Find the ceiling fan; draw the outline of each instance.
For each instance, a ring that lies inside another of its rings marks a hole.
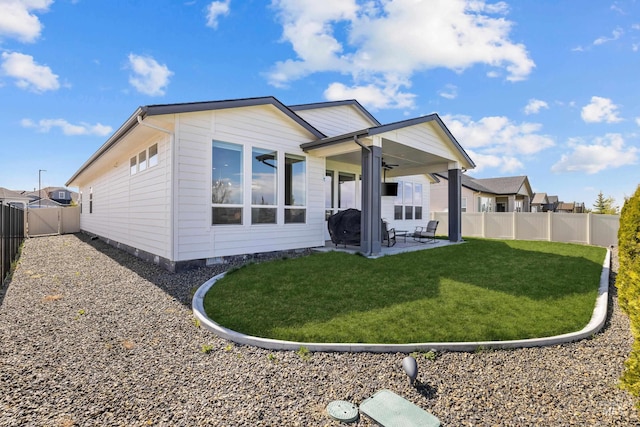
[[[383,182],[386,182],[386,171],[389,170],[393,169],[395,167],[400,166],[397,164],[391,164],[384,161],[384,157],[382,160],[383,176]]]

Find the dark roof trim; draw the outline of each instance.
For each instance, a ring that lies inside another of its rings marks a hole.
[[[364,129],[346,134],[325,138],[319,140],[301,144],[300,147],[305,151],[312,149],[316,149],[330,146],[336,144],[352,141],[356,138],[360,138],[369,136],[369,129]]]
[[[111,137],[87,160],[65,184],[65,186],[70,186],[73,181],[83,172],[107,151],[115,145],[118,141],[132,130],[137,124],[137,117],[143,113],[142,107],[139,107]]]
[[[326,136],[299,116],[290,108],[283,104],[273,96],[266,97],[246,98],[240,99],[216,101],[185,103],[151,105],[142,107],[145,116],[152,116],[156,115],[184,113],[225,109],[256,106],[263,105],[273,105],[286,115],[304,128],[317,138],[322,138]]]
[[[473,191],[481,192],[485,193],[496,194],[494,191],[488,188],[481,185],[473,178],[467,175],[462,174],[461,186],[469,189]],[[448,181],[448,177],[443,174],[439,173],[434,173],[438,178],[443,179]]]
[[[345,134],[319,140],[307,143],[301,144],[301,148],[305,151],[324,147],[353,140],[354,137],[363,137],[376,135],[395,130],[420,124],[432,121],[437,123],[457,149],[474,169],[475,164],[455,138],[437,114],[434,113],[429,115],[383,125]]]
[[[127,120],[80,168],[64,185],[68,186],[84,171],[122,138],[138,125],[137,118],[142,117],[169,114],[174,114],[203,111],[266,105],[272,105],[274,106],[317,138],[323,138],[327,136],[318,130],[299,116],[288,107],[283,104],[274,97],[268,96],[269,97],[246,98],[242,99],[218,101],[185,103],[151,105],[139,107]]]
[[[317,103],[304,104],[289,106],[290,109],[294,111],[300,111],[313,109],[326,108],[347,105],[355,106],[359,111],[375,124],[378,126],[382,124],[370,113],[355,99],[351,99],[352,100],[333,101]]]

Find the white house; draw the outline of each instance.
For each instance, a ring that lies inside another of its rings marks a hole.
[[[201,265],[230,256],[323,246],[328,238],[325,218],[334,211],[353,207],[361,210],[361,250],[368,254],[379,253],[381,240],[380,219],[384,218],[398,229],[409,229],[428,220],[430,173],[447,173],[451,199],[449,239],[460,241],[460,195],[461,169],[472,169],[475,165],[436,114],[389,124],[381,124],[355,100],[286,106],[272,96],[235,100],[146,106],[138,108],[129,118],[80,168],[66,184],[80,189],[81,230],[172,270],[191,264]],[[398,196],[385,196],[381,191],[383,180],[400,183]]]

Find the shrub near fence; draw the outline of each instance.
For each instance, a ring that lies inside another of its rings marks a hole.
[[[631,352],[625,363],[626,368],[621,379],[622,386],[638,399],[640,395],[640,185],[634,195],[624,203],[621,215],[619,235],[619,273],[616,279],[616,285],[618,289],[618,297],[621,308],[629,317],[634,341]]]
[[[13,262],[17,256],[25,235],[24,230],[24,210],[7,205],[5,205],[0,202],[0,285],[3,284],[5,279],[11,268]]]

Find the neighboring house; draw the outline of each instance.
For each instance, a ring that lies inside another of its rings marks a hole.
[[[72,204],[72,202],[77,201],[77,193],[62,187],[48,187],[42,190],[47,194],[48,198],[57,202],[61,205],[67,206]]]
[[[36,200],[29,202],[28,207],[30,209],[41,208],[46,208],[61,207],[65,206],[53,200],[45,198],[37,200]]]
[[[361,210],[361,251],[366,254],[379,253],[381,241],[380,219],[385,218],[396,228],[409,230],[416,225],[425,225],[429,217],[429,175],[438,172],[446,174],[450,182],[453,209],[449,212],[449,240],[461,241],[461,216],[459,206],[462,170],[476,167],[437,114],[382,125],[355,100],[286,106],[273,97],[221,101],[144,106],[137,109],[129,118],[80,168],[65,185],[80,188],[81,230],[173,270],[179,269],[186,265],[219,262],[221,257],[323,246],[327,237],[326,215],[351,207]],[[381,191],[383,179],[399,183],[398,196],[385,196]]]
[[[462,212],[529,212],[533,194],[527,176],[520,176],[480,179],[476,179],[466,175],[462,175],[462,183],[461,200]],[[448,192],[448,182],[447,177],[441,174],[436,174],[438,181],[431,185],[431,211],[449,211]]]
[[[0,203],[16,206],[24,209],[32,199],[24,195],[19,192],[6,189],[7,188],[0,187]]]
[[[533,198],[531,202],[531,212],[546,212],[548,209],[549,201],[546,193],[535,193]]]
[[[547,197],[548,201],[548,205],[544,208],[547,209],[544,211],[549,211],[556,212],[558,206],[560,202],[558,196],[549,196]]]
[[[575,203],[571,203],[567,202],[568,203],[563,202],[559,202],[556,209],[556,212],[567,213],[574,213],[575,211]]]

